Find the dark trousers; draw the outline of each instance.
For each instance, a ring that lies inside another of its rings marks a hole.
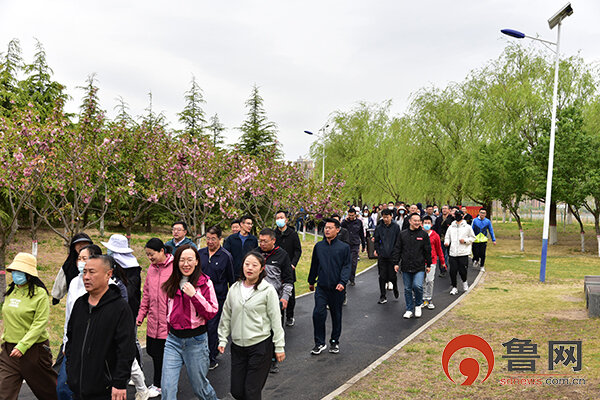
[[[164,351],[166,339],[158,339],[147,336],[146,346],[146,350],[148,354],[153,360],[153,384],[157,387],[161,387],[162,370],[163,362]]]
[[[392,282],[394,288],[397,290],[397,274],[394,268],[394,264],[393,260],[384,258],[378,258],[379,285],[381,297],[386,297],[386,290],[385,286],[387,282]]]
[[[231,394],[235,399],[254,400],[260,400],[262,390],[269,374],[274,348],[273,339],[272,336],[257,344],[246,347],[239,346],[234,343],[231,344]]]
[[[342,325],[342,307],[345,295],[345,290],[339,291],[334,288],[324,288],[317,285],[315,293],[315,304],[313,314],[314,339],[316,345],[325,345],[327,310],[328,305],[332,321],[332,330],[330,342],[334,342],[339,343],[339,339],[341,335]]]
[[[460,275],[461,279],[465,282],[467,281],[467,274],[468,260],[469,256],[465,255],[466,256],[460,256],[456,257],[450,256],[449,259],[450,273],[451,283],[453,287],[457,287],[457,271]]]
[[[449,247],[448,247],[444,245],[444,241],[442,239],[442,250],[444,257],[444,261],[445,259],[446,266],[449,266]],[[442,271],[446,271],[446,269],[442,267],[441,262],[439,262],[439,270]]]
[[[480,263],[479,266],[484,267],[486,252],[487,242],[483,242],[479,243],[473,243],[472,246],[473,257],[473,261],[478,261],[479,259]]]
[[[360,249],[360,245],[354,245],[350,247],[352,264],[351,265],[351,273],[349,281],[354,283],[355,279],[356,273],[359,254]]]
[[[215,317],[210,320],[208,320],[206,324],[207,328],[208,343],[209,353],[209,358],[211,362],[215,362],[219,353],[218,350],[218,327],[225,299],[218,298],[219,309]]]
[[[286,313],[286,319],[290,319],[294,317],[294,311],[296,303],[295,294],[295,285],[294,283],[292,293],[289,299],[287,307],[285,311]]]
[[[57,394],[56,390],[57,380],[57,373],[52,367],[52,356],[48,339],[46,341],[34,344],[21,358],[15,358],[9,356],[16,344],[4,342],[2,343],[0,353],[0,397],[3,400],[17,400],[23,380],[26,381],[36,398],[47,400],[57,400]]]

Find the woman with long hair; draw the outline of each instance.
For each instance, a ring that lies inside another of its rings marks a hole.
[[[49,316],[49,304],[48,291],[38,276],[36,259],[32,254],[24,253],[18,253],[11,264],[5,269],[12,274],[12,281],[5,295],[2,311],[2,315],[4,326],[0,355],[0,396],[4,399],[16,400],[24,379],[34,394],[39,399],[57,399],[56,387],[57,381],[57,374],[52,368],[52,356],[49,344],[47,327]]]
[[[154,368],[153,385],[148,388],[161,394],[161,383],[164,349],[168,334],[167,315],[167,294],[162,287],[172,274],[174,256],[159,238],[152,238],[146,243],[145,252],[151,264],[148,268],[140,307],[136,320],[137,327],[141,326],[147,316],[147,327],[146,350],[152,359]]]
[[[216,393],[207,378],[209,366],[209,354],[206,322],[214,317],[218,310],[218,303],[213,285],[209,278],[202,271],[198,250],[190,245],[183,245],[177,249],[174,257],[172,274],[162,286],[167,296],[167,312],[168,334],[165,344],[161,385],[163,400],[175,400],[177,396],[178,382],[182,365],[185,364],[189,380],[196,396],[201,399],[216,400]]]
[[[231,393],[235,399],[255,400],[261,398],[261,394],[271,367],[273,351],[278,362],[282,362],[285,358],[284,345],[284,332],[282,327],[279,297],[273,286],[265,281],[265,259],[261,254],[255,251],[250,251],[243,259],[240,280],[232,285],[228,293],[223,309],[218,331],[219,337],[219,345],[218,350],[223,354],[228,341],[228,335],[232,337],[231,354]]]

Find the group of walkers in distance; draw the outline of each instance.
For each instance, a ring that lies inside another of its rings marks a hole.
[[[71,240],[68,257],[59,271],[50,294],[54,305],[66,297],[66,306],[63,343],[53,369],[47,331],[50,303],[47,289],[38,277],[36,257],[27,253],[18,253],[7,269],[12,275],[2,310],[4,329],[0,359],[0,399],[17,399],[23,379],[38,399],[126,399],[127,384],[136,386],[136,400],[144,400],[161,395],[164,400],[176,399],[181,369],[184,365],[195,396],[201,399],[217,399],[216,393],[207,377],[208,371],[218,367],[218,357],[230,345],[231,363],[230,391],[235,399],[259,399],[269,373],[279,373],[279,363],[285,359],[285,327],[294,327],[296,269],[302,253],[300,237],[290,225],[285,210],[275,213],[275,227],[260,230],[257,237],[252,234],[253,222],[249,215],[231,222],[231,234],[223,242],[221,229],[215,225],[206,231],[206,247],[200,249],[187,235],[187,225],[179,220],[172,225],[172,238],[164,244],[160,238],[152,238],[145,244],[145,254],[149,262],[142,293],[141,277],[142,269],[125,236],[116,233],[98,247],[86,233],[76,234]],[[326,341],[327,309],[333,320],[328,352],[339,354],[343,306],[347,304],[346,287],[354,285],[360,252],[372,246],[378,261],[380,304],[385,304],[387,289],[399,297],[397,272],[401,270],[406,304],[405,318],[420,317],[423,306],[433,310],[433,284],[436,270],[445,277],[448,262],[453,294],[457,294],[457,272],[463,281],[462,289],[467,291],[467,264],[472,245],[475,266],[484,269],[487,235],[495,242],[493,230],[484,208],[474,220],[458,207],[425,207],[392,202],[369,210],[350,206],[345,216],[335,215],[323,219],[323,239],[314,245],[308,277],[309,289],[315,292],[313,313],[314,345],[311,354],[318,355],[328,348]],[[152,359],[153,385],[146,386],[142,365],[142,349],[137,338],[137,329],[146,320],[146,352]]]

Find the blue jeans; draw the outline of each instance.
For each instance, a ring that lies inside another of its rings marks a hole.
[[[177,400],[177,395],[179,378],[182,365],[185,364],[189,380],[196,396],[200,399],[217,400],[216,393],[206,377],[209,366],[209,355],[207,335],[206,333],[190,338],[179,338],[169,332],[165,345],[162,374],[161,387],[163,400]]]
[[[63,359],[58,375],[57,382],[57,386],[56,388],[57,392],[57,396],[59,400],[70,400],[73,398],[73,394],[69,387],[67,383],[66,362],[66,355]]]
[[[404,290],[406,306],[406,310],[409,311],[414,312],[415,306],[421,306],[423,302],[423,284],[425,273],[424,271],[414,273],[406,272],[402,272],[402,274],[404,285]],[[414,293],[414,300],[413,297],[413,291]]]

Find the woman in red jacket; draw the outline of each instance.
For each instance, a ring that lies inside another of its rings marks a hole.
[[[147,332],[146,351],[153,360],[154,373],[153,378],[153,385],[148,388],[161,394],[161,383],[164,347],[168,335],[167,316],[167,295],[162,286],[172,274],[173,266],[173,257],[159,238],[152,238],[146,243],[145,250],[146,254],[151,263],[148,269],[143,289],[143,294],[138,314],[136,320],[136,325],[141,326],[147,316]]]

